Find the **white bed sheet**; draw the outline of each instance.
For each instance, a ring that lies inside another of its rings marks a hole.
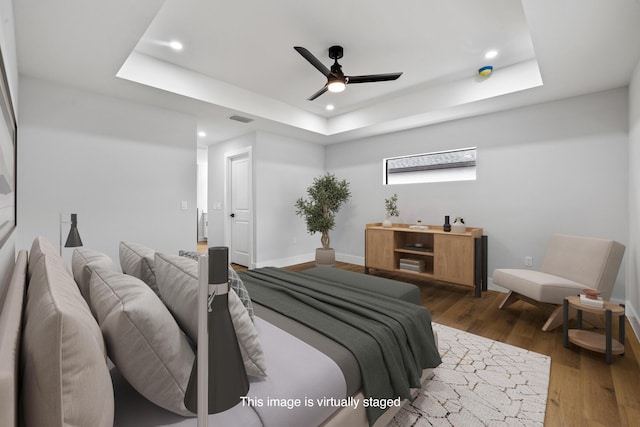
[[[267,366],[267,378],[250,378],[250,387],[248,395],[255,403],[261,400],[263,407],[251,406],[247,400],[224,412],[209,415],[210,426],[249,427],[317,426],[340,408],[329,405],[317,405],[318,399],[329,398],[342,399],[346,397],[346,383],[341,370],[333,360],[306,343],[262,319],[256,316],[255,322],[261,341]],[[112,373],[116,403],[114,427],[163,427],[167,426],[192,427],[197,425],[196,418],[185,418],[162,409],[149,402],[140,395],[113,368]],[[300,406],[291,408],[284,406],[269,405],[269,399],[286,399],[300,399]],[[314,406],[308,406],[306,398],[314,402]]]

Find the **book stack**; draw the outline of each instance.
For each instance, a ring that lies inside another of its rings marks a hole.
[[[425,272],[425,264],[424,260],[413,259],[409,258],[402,258],[398,261],[400,261],[400,270],[410,271],[415,272]]]
[[[602,308],[604,307],[604,302],[602,298],[603,297],[597,297],[597,299],[588,298],[586,295],[582,294],[580,296],[580,303],[584,305]]]

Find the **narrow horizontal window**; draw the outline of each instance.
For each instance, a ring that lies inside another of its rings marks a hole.
[[[476,179],[476,147],[406,156],[396,157],[384,159],[384,183],[389,185],[398,184],[474,180]]]

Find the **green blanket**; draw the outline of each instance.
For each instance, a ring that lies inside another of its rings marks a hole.
[[[380,399],[410,399],[410,388],[419,388],[422,369],[437,367],[441,362],[434,340],[430,314],[426,309],[411,303],[350,287],[342,284],[276,268],[267,267],[239,273],[252,299],[256,302],[295,320],[329,337],[351,351],[359,364],[365,398]],[[375,404],[367,407],[367,414],[371,425],[385,411]]]

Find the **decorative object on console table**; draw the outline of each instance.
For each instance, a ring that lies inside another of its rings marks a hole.
[[[201,414],[198,410],[199,403],[206,404],[209,414],[222,412],[236,405],[249,390],[249,383],[228,306],[229,283],[228,278],[228,247],[210,247],[208,251],[208,257],[200,257],[200,276],[208,276],[208,281],[201,278],[199,300],[199,310],[206,311],[206,320],[199,318],[198,341],[203,340],[205,349],[200,344],[185,396],[185,406],[193,412],[198,412],[199,422]],[[204,382],[198,386],[198,378],[208,378],[206,389],[198,393]],[[198,375],[199,370],[205,374]],[[203,392],[207,398],[203,400]],[[200,306],[204,301],[205,307]],[[207,288],[206,292],[201,288]],[[201,266],[206,263],[206,267]]]
[[[448,232],[450,232],[451,231],[450,218],[449,216],[445,216],[445,221],[443,227],[443,231]]]
[[[60,242],[59,240],[60,247],[59,251],[62,256],[62,224],[71,224],[68,236],[64,245],[65,248],[74,247],[79,247],[83,246],[82,240],[81,240],[77,226],[77,214],[71,214],[71,218],[70,221],[64,221],[61,213],[60,218]]]
[[[335,253],[334,249],[330,247],[330,242],[329,231],[333,229],[335,225],[335,216],[341,207],[350,197],[349,185],[346,180],[338,181],[334,175],[328,173],[319,178],[315,178],[312,185],[307,188],[308,199],[299,198],[296,202],[296,214],[304,218],[306,223],[308,233],[313,234],[319,231],[322,235],[321,238],[322,248],[316,249],[316,264],[324,266],[333,266],[335,263]]]
[[[382,223],[383,227],[389,228],[392,226],[392,222],[389,217],[399,217],[399,212],[397,208],[397,203],[398,197],[395,192],[389,199],[385,199],[385,208],[386,212],[385,219]]]
[[[451,232],[458,233],[464,233],[466,230],[466,226],[463,219],[460,217],[456,217],[452,225],[451,226]]]
[[[421,220],[417,220],[416,224],[412,225],[409,226],[410,229],[423,230],[429,229],[428,228],[428,226],[423,224]]]

